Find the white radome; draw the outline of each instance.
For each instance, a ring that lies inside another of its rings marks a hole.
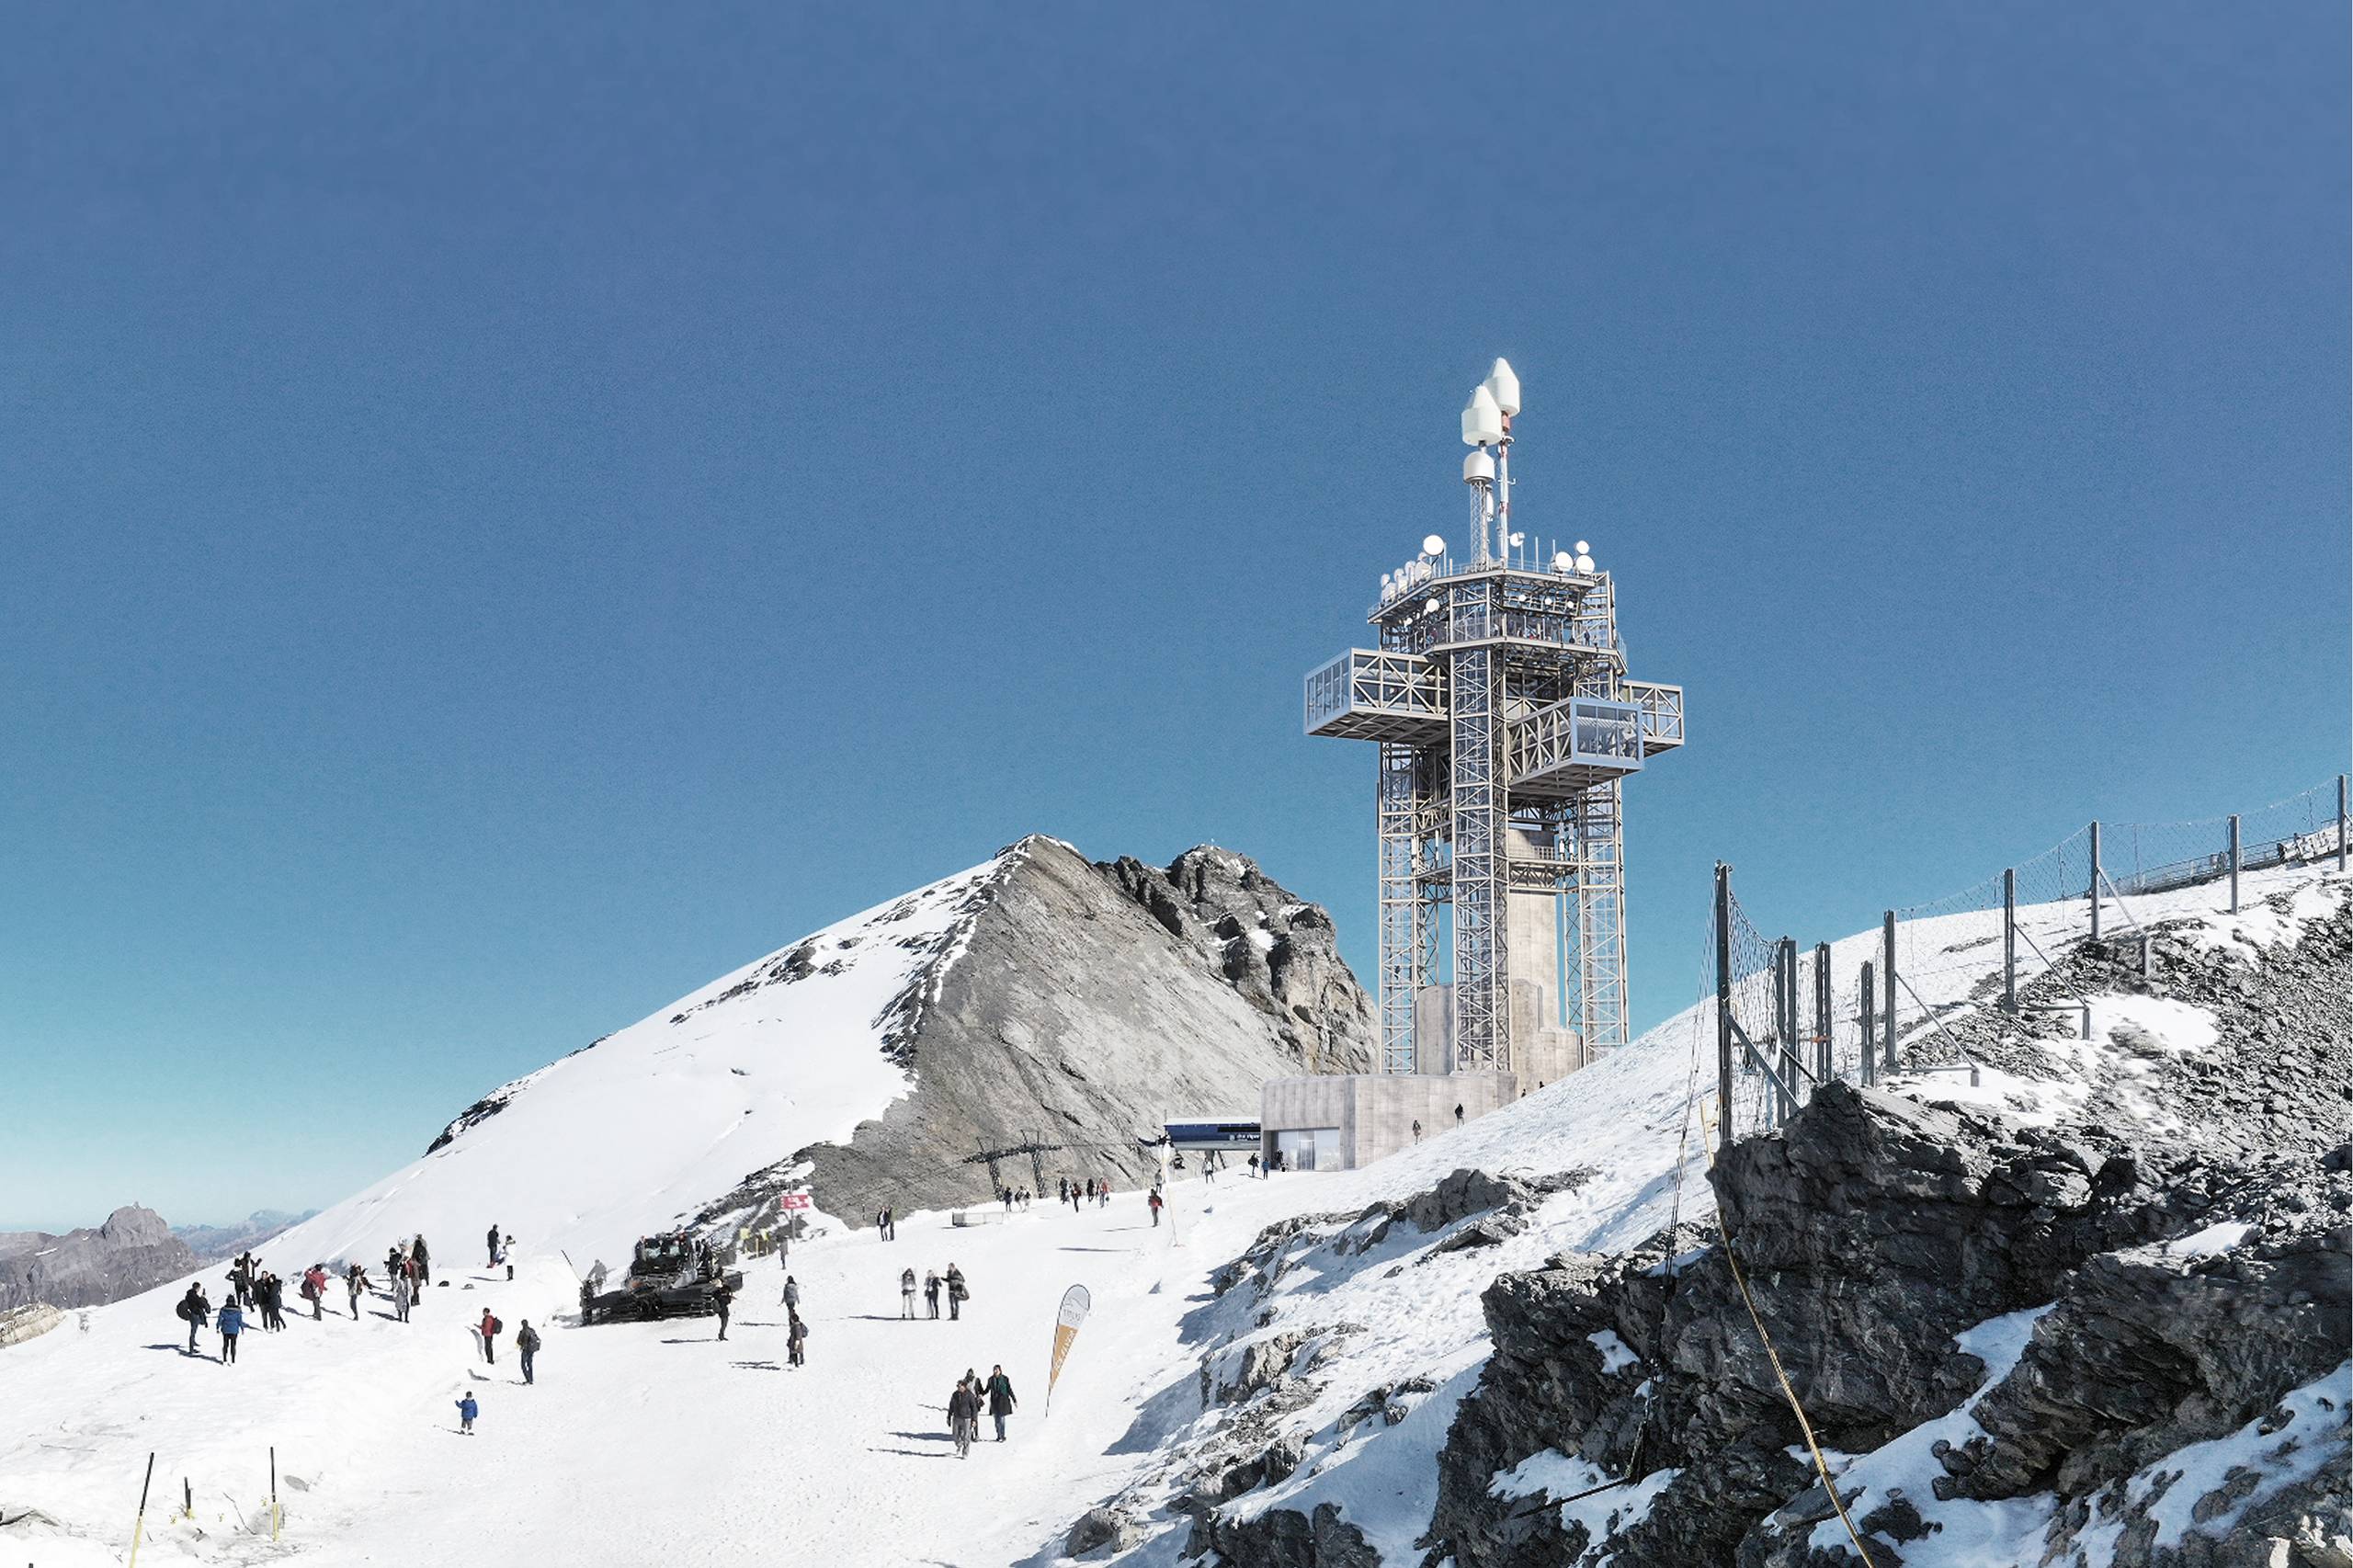
[[[1556,552],[1552,559],[1552,569],[1557,573],[1565,574],[1571,571],[1574,565],[1574,557],[1569,552],[1564,551]]]
[[[1576,560],[1577,570],[1582,573],[1590,574],[1595,570],[1596,565],[1594,558],[1589,554],[1580,554]]]
[[[1466,445],[1482,446],[1502,443],[1505,434],[1502,410],[1485,385],[1482,384],[1474,390],[1461,415],[1462,438]]]
[[[1463,465],[1463,481],[1470,484],[1491,483],[1495,476],[1495,464],[1491,455],[1482,447],[1467,454]]]
[[[1506,359],[1497,357],[1483,386],[1505,415],[1517,415],[1521,410],[1521,390],[1518,379]]]
[[[1591,548],[1587,540],[1577,540],[1574,544],[1574,549],[1576,553],[1583,554],[1588,552]]]
[[[1422,543],[1422,551],[1425,556],[1435,558],[1443,554],[1445,548],[1445,542],[1441,536],[1433,534],[1426,537]]]

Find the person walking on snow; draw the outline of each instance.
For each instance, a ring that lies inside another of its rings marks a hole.
[[[1163,1207],[1163,1200],[1158,1188],[1154,1187],[1148,1195],[1148,1203],[1153,1225],[1155,1229],[1160,1224],[1160,1217]]]
[[[801,1292],[794,1277],[788,1274],[783,1284],[782,1302],[790,1311],[797,1309],[801,1300]]]
[[[516,1343],[520,1360],[520,1368],[525,1384],[529,1385],[534,1382],[534,1357],[540,1345],[540,1337],[528,1320],[523,1320]]]
[[[474,1421],[478,1414],[479,1405],[472,1394],[468,1393],[455,1403],[460,1417],[460,1430],[463,1435],[472,1435]]]
[[[1010,1381],[1004,1372],[1002,1365],[993,1366],[993,1371],[985,1385],[989,1413],[994,1419],[996,1440],[1001,1443],[1006,1440],[1006,1418],[1018,1404]]]
[[[960,1459],[968,1458],[977,1422],[978,1405],[976,1394],[967,1380],[960,1380],[949,1399],[947,1410],[951,1437]]]
[[[360,1317],[359,1305],[361,1297],[367,1289],[369,1282],[363,1267],[355,1263],[349,1267],[346,1278],[346,1282],[352,1316],[357,1322]]]
[[[416,1269],[416,1283],[420,1289],[430,1285],[429,1267],[429,1255],[426,1238],[420,1233],[414,1238],[410,1254]]]
[[[410,1311],[413,1290],[409,1280],[404,1273],[394,1277],[392,1292],[396,1321],[404,1324],[410,1321]]]
[[[716,1308],[719,1323],[717,1341],[726,1341],[733,1294],[722,1279],[714,1292],[712,1299]]]
[[[915,1271],[910,1267],[903,1270],[900,1281],[903,1302],[903,1319],[912,1320],[915,1317],[915,1303],[916,1282]]]
[[[951,1321],[959,1320],[961,1313],[961,1305],[970,1295],[964,1276],[956,1265],[951,1262],[947,1270],[944,1281],[949,1307],[949,1317]]]
[[[486,1364],[494,1364],[494,1340],[497,1334],[502,1331],[503,1324],[486,1307],[477,1327]]]
[[[936,1321],[940,1317],[939,1305],[942,1284],[941,1278],[936,1271],[928,1271],[926,1278],[924,1291],[929,1318]]]
[[[222,1359],[223,1364],[233,1364],[236,1358],[237,1342],[244,1326],[244,1313],[233,1299],[224,1302],[219,1312],[217,1322],[222,1339]]]
[[[799,1367],[804,1364],[805,1353],[806,1325],[796,1311],[788,1308],[788,1362],[790,1366]]]
[[[192,1282],[175,1310],[177,1316],[188,1325],[188,1356],[198,1355],[198,1337],[199,1331],[210,1324],[211,1316],[210,1307],[199,1283]]]

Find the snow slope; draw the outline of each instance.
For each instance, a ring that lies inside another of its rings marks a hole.
[[[450,1141],[406,1168],[278,1237],[265,1251],[282,1275],[319,1259],[380,1260],[393,1238],[422,1233],[449,1256],[471,1256],[494,1221],[530,1252],[567,1251],[585,1271],[592,1256],[624,1263],[634,1237],[659,1230],[731,1189],[746,1176],[814,1142],[842,1139],[910,1089],[911,1079],[884,1051],[911,986],[936,987],[977,899],[1012,863],[1013,852],[852,917],[725,975],[642,1020],[493,1093],[496,1111],[454,1124]],[[817,967],[795,980],[791,955],[806,951]]]

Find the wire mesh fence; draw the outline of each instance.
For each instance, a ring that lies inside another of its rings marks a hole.
[[[2038,1006],[2021,994],[2075,943],[2094,936],[2127,939],[2159,920],[2239,909],[2308,866],[2346,864],[2347,779],[2340,778],[2248,812],[2177,823],[2088,824],[2036,856],[1937,899],[1887,911],[1880,930],[1811,948],[1765,935],[1731,889],[1728,871],[1722,868],[1710,935],[1723,927],[1712,959],[1724,1007],[1705,1011],[1723,1017],[1719,1118],[1724,1135],[1738,1138],[1779,1124],[1831,1077],[1872,1083],[1957,1013],[1991,1005],[2029,1011]]]

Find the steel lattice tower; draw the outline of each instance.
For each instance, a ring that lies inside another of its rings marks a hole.
[[[1384,577],[1370,618],[1378,647],[1352,650],[1306,677],[1306,732],[1376,742],[1382,1071],[1561,1072],[1627,1040],[1622,781],[1685,738],[1681,688],[1627,678],[1610,574],[1597,570],[1585,543],[1544,556],[1511,528],[1509,462],[1519,387],[1501,359],[1462,415],[1473,545],[1468,564],[1458,563],[1433,535],[1416,559]]]

